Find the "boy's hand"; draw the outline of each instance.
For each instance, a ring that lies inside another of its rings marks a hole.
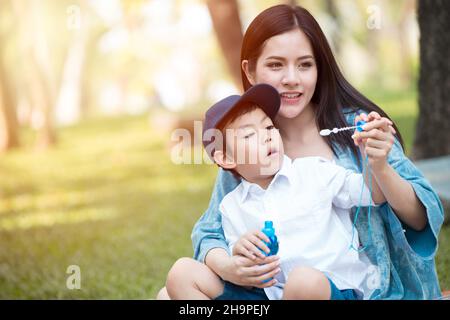
[[[234,244],[232,255],[241,255],[246,257],[252,260],[256,260],[257,258],[264,259],[266,256],[260,251],[262,250],[266,252],[266,253],[270,253],[270,250],[263,241],[269,243],[270,239],[260,230],[255,230],[246,233]]]
[[[367,122],[364,126],[364,132],[355,131],[353,137],[355,145],[359,146],[363,157],[368,156],[370,165],[373,170],[380,170],[387,165],[387,158],[396,138],[392,135],[396,133],[391,120],[381,116],[375,112],[371,112],[369,115],[361,114],[355,118],[355,122],[362,120]]]

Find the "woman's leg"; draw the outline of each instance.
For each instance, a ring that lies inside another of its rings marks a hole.
[[[204,264],[190,258],[180,258],[172,267],[168,275],[166,283],[166,287],[168,294],[171,299],[190,299],[199,300],[212,299],[218,296],[223,292],[224,286],[223,281],[208,267]]]
[[[283,292],[283,299],[290,300],[329,300],[331,296],[331,289],[328,278],[320,271],[316,269],[308,267],[297,267],[290,272]]]
[[[170,298],[167,291],[166,287],[163,287],[158,293],[156,297],[156,300],[170,300]]]

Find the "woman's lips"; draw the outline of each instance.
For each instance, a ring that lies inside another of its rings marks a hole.
[[[298,104],[301,99],[303,95],[303,93],[297,92],[295,93],[284,93],[280,94],[281,99],[283,104]]]

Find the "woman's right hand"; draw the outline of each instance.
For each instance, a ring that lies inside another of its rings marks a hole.
[[[222,267],[221,277],[225,280],[233,283],[237,285],[264,288],[274,285],[277,281],[273,278],[281,271],[279,257],[275,255],[261,258],[250,259],[241,255],[235,255],[228,258],[227,262]]]

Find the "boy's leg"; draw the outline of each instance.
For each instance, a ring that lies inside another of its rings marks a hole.
[[[208,267],[204,264],[190,258],[180,258],[172,267],[167,277],[166,286],[167,291],[171,299],[188,299],[199,300],[212,299],[218,296],[223,292],[224,286],[223,281]]]
[[[328,278],[319,270],[309,267],[297,267],[290,272],[283,292],[283,299],[290,300],[329,300],[331,296],[331,287]]]

